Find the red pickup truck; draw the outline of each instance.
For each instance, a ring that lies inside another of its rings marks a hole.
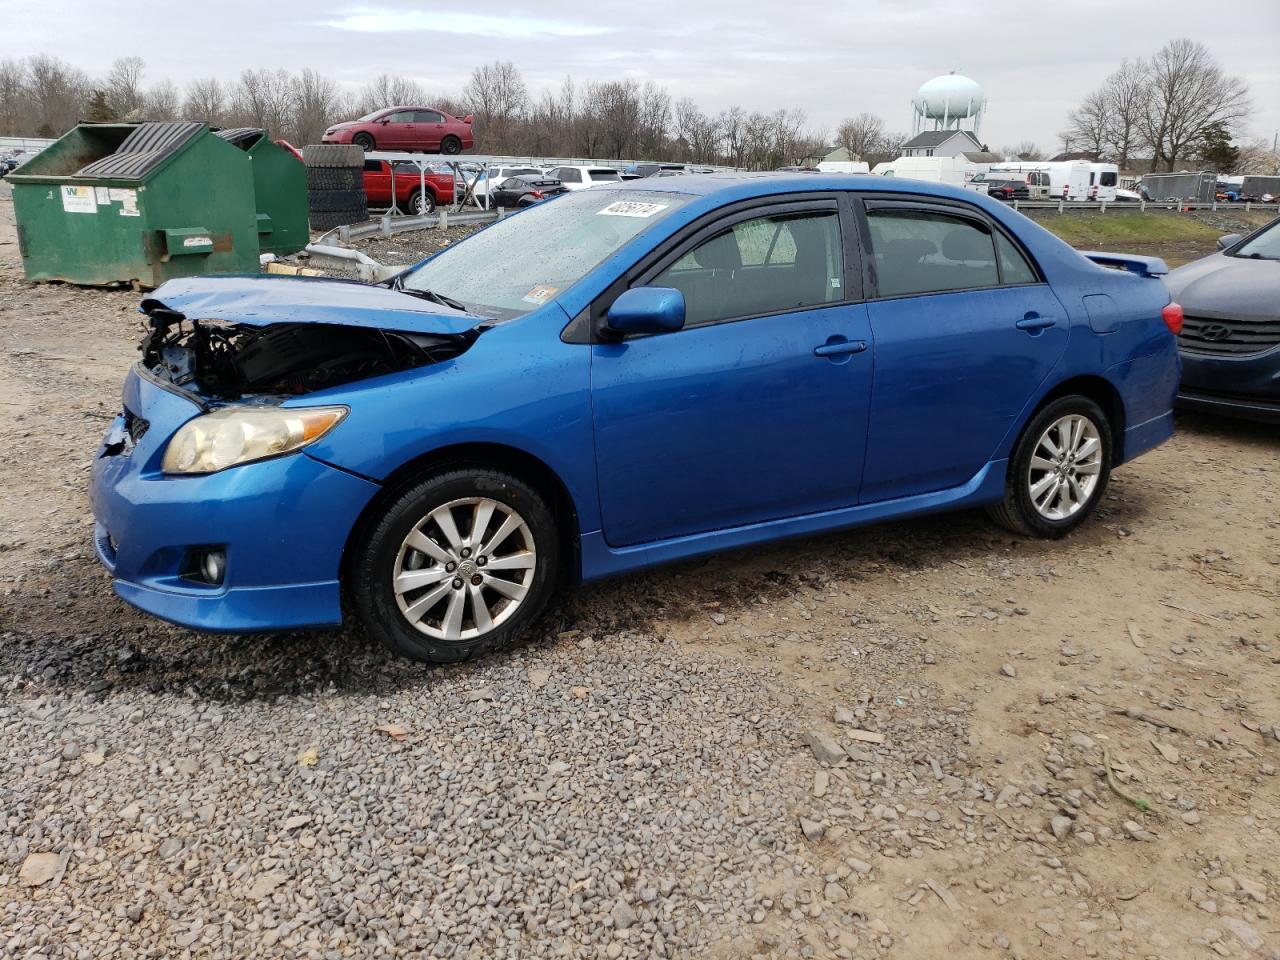
[[[440,173],[427,170],[425,180],[426,193],[422,191],[422,176],[416,164],[409,162],[397,162],[395,166],[394,184],[397,207],[406,214],[419,215],[432,213],[437,205],[453,203],[454,196],[454,177],[452,172]],[[363,177],[368,206],[375,208],[387,208],[391,207],[392,187],[391,165],[388,161],[365,159]]]

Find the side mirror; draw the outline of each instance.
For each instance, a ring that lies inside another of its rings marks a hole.
[[[660,287],[638,287],[626,291],[617,298],[609,309],[605,319],[608,329],[620,334],[647,334],[677,331],[683,328],[685,321],[685,301],[682,292],[674,288]]]
[[[1233,233],[1219,237],[1217,241],[1217,249],[1224,250],[1232,246],[1241,240],[1241,235],[1237,233]]]
[[[389,124],[391,118],[387,117],[381,117],[376,121],[380,124],[384,125]]]

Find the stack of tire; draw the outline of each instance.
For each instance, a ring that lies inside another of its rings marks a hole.
[[[320,144],[303,147],[303,156],[307,171],[309,221],[312,230],[323,231],[344,225],[366,222],[369,216],[363,180],[364,150],[358,145]]]

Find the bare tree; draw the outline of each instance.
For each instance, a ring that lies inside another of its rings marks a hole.
[[[1107,113],[1107,122],[1104,146],[1098,153],[1108,155],[1122,168],[1126,168],[1134,151],[1139,145],[1141,119],[1146,108],[1150,84],[1150,73],[1146,61],[1139,59],[1134,61],[1123,60],[1120,68],[1108,78],[1104,91]]]
[[[528,104],[528,91],[522,76],[512,61],[497,61],[474,68],[462,95],[475,117],[477,135],[485,137],[491,149],[503,149],[512,137],[514,126],[523,116]]]
[[[145,61],[139,56],[131,56],[116,59],[109,70],[106,79],[106,91],[108,105],[115,114],[123,119],[134,119],[141,113],[144,103],[142,80],[145,70]]]
[[[420,104],[425,98],[422,88],[416,81],[400,76],[381,74],[365,87],[360,96],[358,110],[362,114],[394,106]]]
[[[27,88],[31,103],[32,119],[37,136],[59,136],[72,127],[85,110],[91,91],[87,76],[81,71],[50,55],[38,54],[28,58],[28,79]]]
[[[181,114],[187,119],[200,120],[213,125],[221,125],[225,122],[226,95],[218,78],[205,78],[192,81],[188,84]]]
[[[339,89],[334,81],[308,68],[304,68],[300,75],[293,82],[292,110],[287,127],[280,132],[297,143],[306,144],[318,142],[325,130],[335,118],[339,101]]]
[[[281,70],[273,71],[264,68],[260,70],[244,70],[233,90],[231,118],[237,125],[260,127],[276,133],[287,131],[292,110],[293,79],[287,71]]]
[[[27,69],[22,61],[10,59],[0,60],[0,135],[16,135],[23,131],[30,115],[30,104],[28,94]]]
[[[848,152],[850,160],[864,160],[883,140],[885,131],[884,122],[880,117],[864,112],[855,117],[844,120],[837,129],[835,139],[836,144]]]
[[[1111,119],[1108,92],[1109,87],[1105,86],[1090,93],[1069,113],[1067,128],[1061,133],[1065,150],[1077,150],[1092,153],[1101,157],[1106,150]]]
[[[1244,81],[1226,74],[1203,45],[1188,39],[1179,39],[1166,44],[1150,60],[1150,81],[1146,99],[1146,107],[1140,122],[1141,130],[1153,150],[1152,171],[1162,163],[1172,171],[1179,159],[1185,157],[1211,126],[1221,123],[1227,131],[1233,130],[1247,114],[1249,107],[1248,91]]]
[[[671,120],[671,98],[666,90],[651,81],[647,81],[640,92],[637,151],[642,157],[651,158],[662,156],[666,146]]]
[[[180,99],[179,92],[173,83],[167,79],[163,79],[145,94],[141,110],[148,120],[169,120],[178,117]]]

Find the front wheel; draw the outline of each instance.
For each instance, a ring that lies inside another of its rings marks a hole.
[[[988,511],[996,522],[1017,533],[1045,538],[1062,537],[1083,523],[1096,507],[1107,487],[1112,461],[1112,436],[1109,421],[1097,404],[1082,395],[1056,399],[1036,414],[1024,430],[1009,464],[1004,499]]]
[[[354,135],[352,139],[352,144],[360,147],[366,152],[373,151],[375,144],[374,138],[368,133],[361,132]]]
[[[401,490],[368,526],[355,546],[346,584],[363,623],[380,642],[396,653],[428,663],[454,663],[508,646],[539,614],[553,593],[558,567],[559,539],[551,509],[535,490],[517,478],[499,471],[476,467],[451,470],[426,477]]]
[[[414,216],[423,216],[433,213],[436,205],[433,196],[429,193],[423,193],[419,190],[415,190],[408,199],[407,212]]]

